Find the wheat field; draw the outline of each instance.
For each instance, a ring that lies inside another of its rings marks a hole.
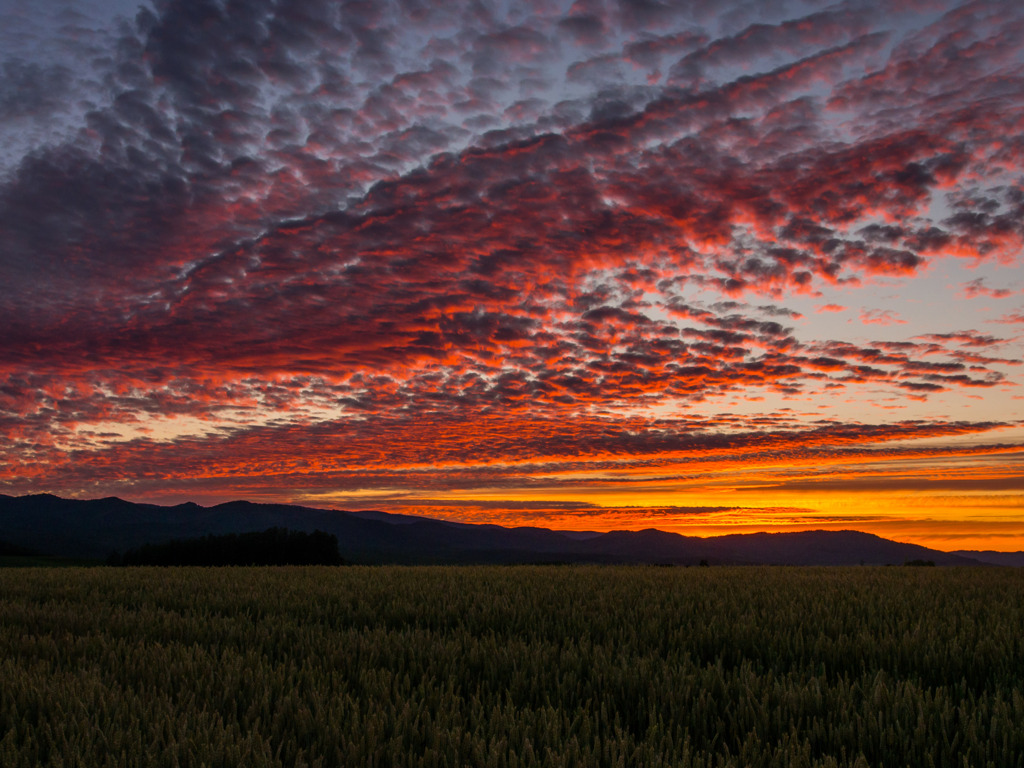
[[[1024,569],[849,568],[845,569],[591,567],[32,568],[0,569],[0,765],[5,766],[684,766],[1024,766]]]

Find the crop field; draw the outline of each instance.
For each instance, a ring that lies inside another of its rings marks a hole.
[[[0,569],[0,766],[129,766],[1024,766],[1024,569],[857,568],[853,569],[570,567],[296,568]]]

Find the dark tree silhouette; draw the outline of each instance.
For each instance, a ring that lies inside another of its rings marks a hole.
[[[279,528],[271,528],[261,532],[205,536],[200,538],[177,540],[160,544],[148,544],[125,552],[123,556],[112,554],[108,559],[108,564],[129,566],[140,565],[248,566],[263,565],[340,565],[345,563],[338,551],[337,536],[318,530],[310,533]]]
[[[5,541],[0,541],[0,556],[37,556],[39,553],[33,550],[12,544]]]

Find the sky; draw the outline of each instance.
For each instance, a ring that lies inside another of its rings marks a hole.
[[[209,504],[238,498],[340,509],[376,509],[464,521],[592,530],[656,528],[703,536],[764,530],[855,529],[944,549],[1024,550],[1024,11],[1020,2],[856,2],[592,0],[165,1],[0,0],[0,493]]]

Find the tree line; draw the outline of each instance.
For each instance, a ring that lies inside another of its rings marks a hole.
[[[232,533],[177,540],[156,544],[151,543],[122,553],[112,553],[107,560],[108,565],[123,566],[269,566],[292,565],[341,565],[345,562],[339,554],[337,536],[318,530],[310,533],[275,527],[260,532]]]

